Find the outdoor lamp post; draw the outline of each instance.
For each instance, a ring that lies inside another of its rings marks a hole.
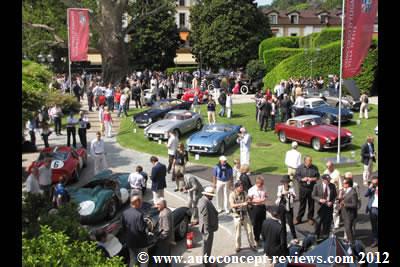
[[[200,77],[200,83],[201,85],[202,77],[202,51],[199,51],[199,59],[200,63],[199,61],[200,65],[200,75],[199,73]]]
[[[44,63],[46,60],[46,59],[42,54],[41,52],[38,56],[37,56],[40,63]]]
[[[163,51],[162,50],[161,57],[161,61],[160,68],[162,68],[162,64],[164,61],[165,52]]]

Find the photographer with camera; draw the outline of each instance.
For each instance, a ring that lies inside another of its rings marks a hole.
[[[235,190],[230,194],[229,199],[230,205],[233,211],[233,216],[235,228],[235,241],[236,239],[235,245],[236,249],[235,250],[237,254],[240,250],[241,244],[241,227],[242,225],[245,229],[247,237],[250,247],[253,251],[257,251],[256,244],[254,238],[253,228],[250,220],[249,215],[248,207],[251,202],[251,200],[244,191],[242,182],[238,181],[235,184]]]

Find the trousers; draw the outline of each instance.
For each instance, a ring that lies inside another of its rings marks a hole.
[[[202,233],[203,244],[202,251],[202,256],[207,255],[207,256],[211,256],[212,246],[213,244],[214,232],[205,232],[207,233]],[[206,263],[205,266],[210,266],[210,263]]]
[[[298,221],[301,221],[305,213],[306,207],[308,203],[308,212],[307,216],[309,220],[312,220],[314,216],[314,201],[311,196],[312,192],[311,190],[305,189],[300,186],[299,195],[300,204],[298,213],[297,218]]]
[[[106,159],[104,154],[94,155],[94,174],[96,174],[102,171],[102,170],[107,169],[107,164]]]
[[[249,217],[248,214],[244,215],[242,220],[239,215],[234,215],[235,235],[235,247],[240,249],[241,245],[241,229],[243,225],[248,241],[249,245],[253,247],[257,245],[256,244],[254,238],[253,227]]]
[[[71,136],[72,136],[73,147],[76,147],[76,128],[74,127],[67,127],[67,146],[70,146]]]
[[[330,235],[329,234],[333,218],[333,207],[329,207],[325,205],[322,205],[318,211],[317,214],[315,228],[315,233],[318,238],[321,234],[324,236]]]
[[[112,122],[110,121],[104,121],[105,128],[106,134],[106,136],[110,138],[112,135]]]
[[[363,181],[365,185],[370,179],[371,175],[371,174],[373,170],[373,161],[371,158],[368,163],[368,165],[363,165]]]
[[[86,128],[79,128],[78,130],[78,134],[80,141],[82,145],[86,150],[87,147],[87,141],[86,130],[87,132]]]
[[[360,107],[360,111],[359,118],[361,119],[363,118],[363,114],[365,118],[368,119],[368,103],[362,103]]]
[[[54,117],[54,125],[56,134],[61,134],[61,118],[59,117]]]
[[[129,267],[133,267],[137,265],[141,267],[147,267],[148,265],[148,263],[139,263],[137,259],[139,253],[143,253],[143,252],[147,253],[148,251],[148,249],[146,248],[128,248],[129,250],[129,256],[130,258]]]
[[[189,192],[188,193],[189,200],[188,202],[188,206],[191,210],[192,211],[192,215],[191,222],[198,222],[199,220],[199,216],[198,209],[197,205],[198,205],[199,198],[196,198],[196,193],[195,191],[191,191]]]
[[[373,238],[375,241],[378,241],[378,208],[372,207],[369,213],[370,217],[371,226],[372,230]]]
[[[254,237],[255,241],[258,242],[260,241],[260,237],[262,229],[262,225],[264,221],[266,218],[266,209],[265,205],[257,205],[252,207],[250,213],[253,227]]]
[[[217,180],[216,185],[216,195],[217,209],[218,211],[222,210],[222,206],[224,208],[226,212],[229,212],[229,204],[228,199],[230,191],[231,190],[227,187],[229,186],[229,182],[228,181],[224,182],[224,181]]]
[[[164,198],[164,189],[159,189],[161,190],[152,191],[153,195],[153,203],[156,203],[157,202],[159,198]]]

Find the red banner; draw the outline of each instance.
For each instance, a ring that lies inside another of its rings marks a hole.
[[[87,61],[87,57],[89,38],[89,15],[87,9],[81,9],[71,8],[67,10],[68,14],[69,38],[69,54],[71,62],[82,61]]]
[[[346,0],[345,9],[344,34],[343,59],[343,69],[342,78],[349,78],[357,75],[361,70],[362,63],[368,52],[371,43],[374,23],[377,15],[377,5],[378,0]]]

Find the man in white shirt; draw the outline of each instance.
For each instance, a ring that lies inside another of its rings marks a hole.
[[[114,99],[113,95],[114,91],[113,91],[111,83],[110,83],[108,87],[106,88],[105,92],[106,102],[109,109],[109,111],[113,111],[113,107]]]
[[[107,169],[107,164],[106,160],[105,155],[104,141],[101,138],[101,132],[97,132],[96,135],[96,139],[92,140],[90,152],[92,157],[94,158],[94,173],[95,175],[101,171],[105,169]]]
[[[61,135],[61,126],[62,128],[61,122],[62,112],[61,108],[57,105],[56,105],[50,109],[49,114],[50,118],[53,120],[54,124],[54,130],[57,136],[60,135]]]
[[[179,140],[175,133],[176,132],[171,131],[170,133],[169,131],[169,138],[167,143],[168,155],[169,161],[167,170],[169,174],[170,173],[175,157],[176,152],[179,142]]]
[[[50,200],[50,191],[52,183],[52,175],[51,162],[52,162],[51,158],[46,158],[44,161],[44,165],[42,165],[39,169],[39,181],[40,189],[44,192],[45,196],[49,198]]]
[[[240,133],[238,138],[237,139],[237,143],[241,144],[240,145],[240,161],[241,165],[247,164],[245,165],[250,165],[250,155],[251,137],[247,132],[247,131],[243,126],[240,130]]]
[[[255,181],[255,185],[250,188],[248,192],[248,196],[251,200],[252,208],[250,211],[250,215],[253,227],[253,230],[257,246],[261,245],[260,244],[260,240],[262,225],[266,217],[266,208],[265,204],[267,197],[266,193],[264,190],[264,177],[258,176]]]
[[[286,152],[285,160],[285,164],[288,168],[288,174],[290,177],[290,178],[292,182],[295,175],[296,171],[296,170],[302,163],[301,157],[302,157],[301,153],[297,151],[298,143],[296,142],[292,142],[292,149]]]
[[[119,110],[118,111],[117,117],[120,117],[121,112],[123,112],[123,116],[124,114],[127,118],[128,116],[126,106],[129,96],[127,94],[123,93],[124,94],[121,94]]]
[[[144,187],[145,189],[145,182],[144,178],[140,173],[142,170],[141,166],[137,166],[136,169],[136,171],[130,174],[128,178],[128,181],[130,185],[131,189],[131,196],[136,194],[142,196],[143,190]]]
[[[328,174],[331,178],[330,182],[335,185],[336,191],[339,192],[342,188],[342,178],[341,178],[339,170],[336,169],[332,161],[328,161],[326,164],[327,169],[325,170],[323,174]],[[338,230],[340,223],[340,219],[339,206],[337,201],[335,201],[333,208],[333,216],[334,228]]]
[[[98,83],[97,83],[95,87],[94,86],[92,93],[93,91],[94,99],[95,97],[96,110],[98,110],[99,106],[99,96],[102,95],[102,90]]]
[[[26,192],[34,194],[41,194],[44,192],[40,189],[39,180],[39,171],[37,167],[33,167],[31,170],[31,174],[28,177],[25,184],[26,184]]]
[[[293,106],[295,107],[295,116],[299,116],[304,114],[305,102],[305,100],[303,96],[302,95],[298,95],[296,98],[295,102]]]

